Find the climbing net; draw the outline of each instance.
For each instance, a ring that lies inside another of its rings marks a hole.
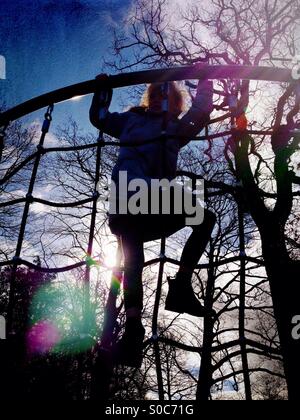
[[[37,272],[56,274],[70,271],[82,267],[85,271],[84,278],[86,289],[84,305],[88,306],[90,297],[89,290],[91,266],[98,262],[92,259],[97,219],[97,204],[101,193],[98,188],[101,177],[101,163],[103,148],[108,147],[134,146],[134,144],[121,144],[104,138],[100,131],[97,142],[84,145],[45,147],[45,140],[50,128],[55,104],[78,95],[86,95],[105,87],[116,88],[154,82],[158,80],[165,82],[173,80],[201,79],[205,78],[223,80],[227,87],[234,80],[243,81],[258,80],[293,83],[290,71],[282,69],[242,66],[200,66],[146,71],[110,76],[106,82],[95,80],[81,83],[51,92],[21,104],[0,114],[0,137],[1,155],[5,144],[5,133],[10,123],[33,112],[46,107],[41,133],[35,152],[28,156],[11,170],[7,172],[0,181],[0,185],[6,184],[25,167],[31,163],[32,169],[28,188],[24,197],[0,202],[0,209],[11,208],[17,205],[24,205],[14,257],[0,262],[0,267],[10,266],[11,270],[7,319],[8,336],[13,332],[13,317],[15,302],[15,285],[18,267],[23,265]],[[86,259],[75,263],[58,267],[46,267],[28,260],[22,256],[22,250],[26,236],[26,227],[31,206],[37,203],[51,208],[78,208],[84,205],[91,205],[88,239],[86,250]],[[73,151],[93,150],[96,156],[93,174],[94,187],[90,197],[72,202],[58,202],[46,200],[35,195],[35,189],[38,172],[44,156],[49,154],[75,152]],[[246,337],[246,326],[245,315],[246,265],[251,262],[255,268],[264,265],[263,259],[246,255],[245,245],[244,212],[242,206],[238,206],[239,246],[239,255],[216,261],[212,258],[207,264],[197,264],[196,269],[205,269],[209,270],[232,263],[239,263],[239,316],[238,339],[225,344],[213,345],[213,325],[218,320],[205,320],[205,328],[207,332],[206,340],[210,341],[209,352],[211,356],[220,351],[225,351],[229,361],[229,349],[240,348],[233,353],[241,355],[243,379],[247,398],[251,397],[250,370],[248,364],[248,355],[250,347],[256,351],[260,350],[279,357],[280,353],[278,349],[265,346]],[[145,342],[145,346],[152,345],[154,350],[159,398],[164,399],[164,387],[160,351],[160,342],[177,346],[181,349],[195,351],[191,346],[177,343],[159,333],[158,324],[159,308],[162,291],[165,264],[179,265],[178,260],[166,256],[166,238],[161,238],[159,257],[146,261],[145,266],[158,265],[158,274],[152,321],[152,330],[150,336]],[[112,273],[112,282],[107,302],[100,348],[109,348],[113,339],[114,328],[119,312],[115,306],[121,283],[116,284],[116,279],[122,278],[122,254],[120,244],[117,251],[117,263]],[[195,141],[209,141],[209,147],[205,153],[210,157],[212,141],[219,138],[231,137],[238,134],[240,130],[250,135],[271,135],[274,130],[258,131],[236,125],[237,119],[243,112],[237,112],[236,94],[231,90],[227,99],[228,112],[221,117],[211,121],[211,124],[230,118],[231,126],[229,130],[209,135],[207,126],[205,135],[195,137]],[[239,185],[227,185],[217,182],[207,181],[208,196],[228,194],[238,195]],[[207,349],[203,347],[196,349],[196,353],[201,355],[203,362],[207,356]],[[196,179],[198,175],[182,170],[178,175]],[[213,280],[206,286],[212,292],[214,287]],[[208,305],[213,303],[210,296],[206,301]],[[248,105],[242,101],[242,110]],[[215,370],[220,366],[216,361]],[[160,141],[161,137],[150,141]],[[290,115],[291,120],[295,114]]]

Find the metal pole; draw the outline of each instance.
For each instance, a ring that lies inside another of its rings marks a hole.
[[[245,242],[244,217],[241,202],[240,204],[240,197],[237,202],[238,208],[239,234],[240,260],[240,295],[239,318],[239,336],[241,352],[242,364],[244,380],[245,388],[245,396],[246,400],[252,400],[251,384],[250,379],[248,362],[246,341],[245,332],[245,315],[246,273],[246,263]]]
[[[165,260],[165,253],[166,239],[164,236],[161,241],[160,256],[160,260],[158,278],[156,294],[152,322],[152,339],[154,348],[155,360],[157,379],[158,388],[159,400],[164,400],[164,390],[161,363],[160,353],[157,328],[158,324],[158,320],[159,306],[160,299],[162,286],[163,275]]]
[[[101,155],[103,139],[103,134],[100,130],[97,143],[96,156],[95,178],[93,195],[92,198],[92,209],[90,226],[89,233],[89,238],[87,252],[87,261],[85,270],[84,287],[84,308],[85,330],[87,334],[89,330],[91,322],[90,317],[90,271],[91,267],[89,263],[91,259],[93,250],[94,237],[97,212],[97,201],[99,197],[99,193],[97,189],[100,176],[100,171]]]
[[[109,396],[109,388],[113,371],[113,362],[111,354],[112,347],[113,333],[115,327],[118,314],[116,306],[116,300],[120,290],[120,285],[122,276],[121,263],[123,257],[121,239],[118,237],[118,245],[116,267],[113,271],[111,281],[111,285],[105,309],[103,327],[100,343],[95,350],[96,355],[92,373],[91,384],[91,400],[101,400],[102,402],[107,400]]]

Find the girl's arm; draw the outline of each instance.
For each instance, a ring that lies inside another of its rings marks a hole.
[[[89,112],[89,117],[92,124],[97,128],[109,135],[116,138],[120,138],[122,132],[127,122],[130,115],[131,114],[127,112],[121,113],[114,112],[113,114],[108,111],[112,96],[112,89],[109,88],[105,91],[97,91],[94,93],[91,105]],[[96,76],[96,79],[104,79],[108,75],[101,75]],[[105,97],[105,100],[102,98]]]
[[[199,81],[196,96],[193,101],[192,105],[188,112],[180,119],[178,132],[180,136],[184,136],[185,138],[181,140],[181,147],[185,146],[188,142],[200,132],[210,120],[210,114],[213,109],[213,85],[211,81],[205,80],[203,81]]]
[[[107,134],[111,136],[116,138],[120,138],[122,132],[127,122],[130,115],[129,112],[119,113],[115,112],[111,114],[108,110],[108,107],[103,108],[99,107],[96,95],[97,95],[97,91],[93,98],[89,113],[89,117],[92,124],[97,128]],[[101,111],[101,117],[100,114],[100,109]]]

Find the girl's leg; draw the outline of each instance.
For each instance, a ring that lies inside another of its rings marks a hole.
[[[205,210],[203,223],[199,225],[193,226],[193,230],[188,240],[185,245],[181,256],[179,273],[183,275],[184,273],[187,278],[191,278],[194,269],[201,257],[204,252],[212,233],[216,220],[216,216],[211,211]]]
[[[125,330],[121,340],[117,343],[116,352],[116,358],[119,363],[129,366],[136,367],[140,367],[142,362],[142,348],[145,331],[141,321],[141,313],[143,305],[143,295],[142,274],[144,262],[143,242],[139,235],[132,230],[122,235],[121,239],[124,257],[124,280],[123,284],[126,319]]]
[[[124,256],[124,284],[123,282],[125,308],[127,317],[140,317],[143,306],[143,297],[142,274],[144,262],[144,257],[143,242],[140,236],[134,232],[131,231],[126,233],[121,236],[121,239]]]
[[[204,219],[202,225],[193,226],[193,230],[183,250],[180,262],[180,267],[174,279],[169,278],[169,291],[166,300],[165,309],[180,313],[187,313],[194,316],[201,317],[207,315],[213,316],[213,313],[209,313],[195,296],[192,285],[192,275],[194,269],[201,257],[211,236],[214,226],[216,218],[212,212],[205,210]]]

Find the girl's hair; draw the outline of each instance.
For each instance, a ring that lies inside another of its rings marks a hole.
[[[168,82],[169,88],[169,107],[170,113],[176,115],[174,116],[179,116],[185,109],[185,101],[186,91],[180,89],[176,82],[170,81],[172,82]],[[157,82],[159,83],[155,83],[149,84],[145,92],[142,97],[140,105],[144,109],[149,107],[149,105],[151,94],[157,90],[161,91],[162,87],[163,87],[164,83]]]

